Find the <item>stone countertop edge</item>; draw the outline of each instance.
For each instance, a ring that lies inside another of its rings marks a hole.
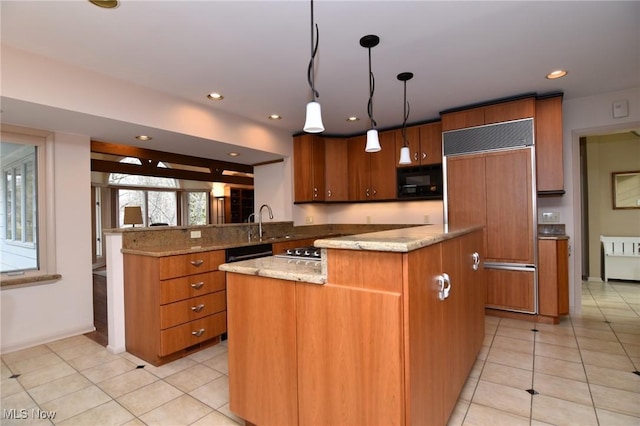
[[[481,226],[475,226],[453,230],[447,229],[447,225],[425,225],[414,227],[383,231],[324,239],[316,240],[314,246],[322,248],[356,250],[395,252],[409,252],[415,250],[466,234],[482,228]]]
[[[569,238],[569,236],[565,235],[545,235],[539,234],[538,237],[539,240],[568,240]]]
[[[295,281],[321,285],[326,283],[326,275],[322,271],[322,261],[298,261],[272,256],[219,265],[219,270],[227,272],[237,273],[245,275],[253,275],[290,281]]]

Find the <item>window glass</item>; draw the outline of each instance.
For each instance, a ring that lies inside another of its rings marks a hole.
[[[187,225],[205,225],[208,223],[207,216],[208,192],[189,192],[187,196],[188,209],[188,214],[187,219],[188,221]]]
[[[39,261],[39,253],[37,245],[37,210],[38,206],[37,191],[37,146],[26,144],[16,144],[2,141],[0,148],[0,154],[3,173],[2,193],[0,195],[0,203],[2,207],[2,217],[0,221],[0,235],[1,273],[10,272],[32,270],[38,269]]]
[[[177,193],[174,191],[147,191],[147,217],[149,225],[156,224],[165,224],[174,226],[177,225]]]

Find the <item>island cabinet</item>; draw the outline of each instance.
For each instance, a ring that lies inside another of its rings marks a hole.
[[[407,127],[406,132],[412,164],[399,165],[400,155],[400,150],[404,145],[401,128],[395,131],[395,141],[396,163],[397,167],[409,167],[442,163],[442,123],[440,121],[422,125]]]
[[[230,408],[236,414],[254,425],[445,425],[480,349],[484,338],[484,272],[479,255],[483,239],[479,230],[408,252],[387,252],[326,248],[327,283],[322,285],[228,272],[229,370]]]
[[[224,250],[217,250],[198,253],[159,257],[124,253],[124,262],[125,344],[128,352],[154,365],[158,366],[219,342],[222,334],[226,332],[226,297],[224,272],[218,270],[218,266],[226,261]]]
[[[546,238],[538,240],[538,265],[539,273],[538,277],[539,289],[539,311],[540,315],[551,317],[555,323],[559,322],[560,316],[569,314],[569,286],[568,259],[569,255],[568,246],[568,238]]]
[[[382,151],[370,153],[365,152],[366,136],[359,136],[348,138],[348,158],[349,162],[348,175],[349,186],[348,191],[350,201],[371,201],[396,199],[397,195],[396,180],[395,132],[391,131],[379,132],[379,139]]]
[[[317,135],[306,134],[293,137],[294,148],[293,152],[294,184],[294,202],[303,202],[324,201],[325,191],[325,143],[323,138]]]

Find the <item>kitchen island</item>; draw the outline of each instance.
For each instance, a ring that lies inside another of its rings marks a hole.
[[[227,273],[227,311],[229,342],[230,409],[250,423],[258,425],[431,425],[446,424],[482,344],[484,336],[484,301],[485,281],[481,258],[483,230],[478,227],[446,231],[442,226],[430,225],[317,240],[314,246],[322,248],[321,260],[297,262],[279,258],[267,258],[220,265],[219,269]]]

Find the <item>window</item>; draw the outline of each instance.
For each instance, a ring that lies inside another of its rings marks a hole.
[[[141,206],[143,213],[143,226],[160,225],[207,225],[209,218],[209,191],[182,191],[178,189],[178,180],[171,178],[157,177],[116,173],[111,173],[109,177],[109,184],[116,187],[118,215],[118,226],[123,228],[124,206]],[[140,165],[141,161],[137,158],[127,157],[120,162]],[[167,167],[163,163],[159,162],[157,167]]]
[[[55,242],[52,235],[47,235],[47,229],[53,229],[54,220],[51,199],[46,196],[52,192],[53,173],[52,166],[47,170],[47,145],[53,143],[53,139],[47,139],[47,133],[22,129],[15,133],[10,126],[5,126],[8,130],[3,129],[0,144],[0,167],[2,171],[2,182],[0,186],[0,272],[8,277],[52,274],[55,263]]]
[[[186,202],[187,220],[186,225],[206,225],[208,222],[208,215],[209,193],[202,191],[200,192],[187,192],[185,198]]]

